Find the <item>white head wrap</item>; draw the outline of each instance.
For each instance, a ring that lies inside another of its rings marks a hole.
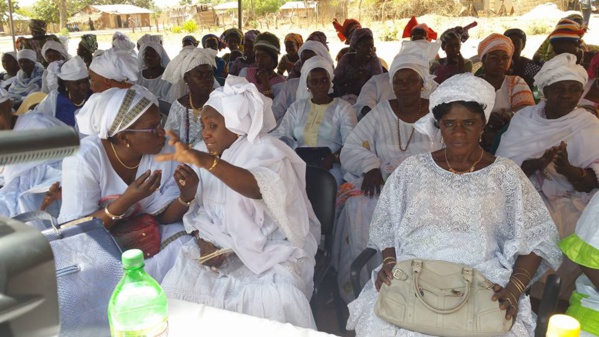
[[[303,63],[301,70],[301,74],[298,88],[296,92],[296,100],[304,99],[312,97],[311,93],[307,90],[307,81],[309,73],[314,69],[319,68],[326,70],[329,75],[330,82],[330,86],[329,93],[333,92],[332,82],[334,75],[334,71],[333,67],[330,62],[326,58],[319,56],[314,56]]]
[[[435,126],[435,119],[432,112],[435,107],[441,104],[459,101],[472,102],[476,102],[483,105],[486,122],[488,122],[495,103],[495,88],[485,80],[476,76],[468,72],[469,73],[457,74],[451,77],[438,86],[434,92],[430,95],[429,104],[429,113],[417,121],[414,127],[421,133],[429,135],[434,142],[441,139],[440,129]]]
[[[3,55],[6,54],[12,56],[16,61],[17,59],[17,53],[13,51],[8,51],[10,52],[4,52]]]
[[[534,78],[535,84],[540,90],[552,84],[557,82],[571,80],[579,82],[583,84],[584,87],[588,80],[588,73],[584,68],[576,63],[577,59],[575,55],[567,53],[557,55],[545,63]]]
[[[334,63],[331,57],[329,52],[324,45],[320,42],[309,40],[304,42],[298,51],[298,55],[299,55],[301,60],[301,53],[305,50],[310,50],[316,53],[317,56],[319,56],[323,57],[329,61],[334,67]]]
[[[137,86],[127,89],[115,88],[111,88],[101,93],[93,94],[76,116],[77,123],[80,133],[88,135],[97,135],[102,139],[107,139],[128,128],[134,123],[153,105],[158,106],[158,102],[155,96],[145,88]]]
[[[137,60],[129,52],[123,51],[119,51],[112,49],[108,49],[98,56],[93,58],[92,62],[90,65],[90,70],[105,78],[121,82],[126,81],[132,83],[136,82],[138,78],[137,74],[138,74]]]
[[[137,40],[137,45],[139,45],[141,50],[141,46],[146,43],[151,42],[155,42],[161,44],[162,44],[163,40],[163,36],[162,35],[158,35],[144,34],[142,37]]]
[[[170,59],[163,46],[159,42],[149,41],[140,45],[139,53],[138,58],[138,66],[140,71],[146,68],[144,60],[145,52],[146,48],[150,47],[150,48],[154,49],[161,59],[161,66],[165,68],[170,63]]]
[[[114,49],[122,51],[125,51],[129,53],[133,52],[136,46],[135,43],[132,42],[128,36],[120,32],[116,32],[113,36],[112,45]]]
[[[0,104],[5,102],[9,100],[10,98],[9,94],[5,89],[1,88],[0,89]]]
[[[17,54],[17,61],[21,60],[22,59],[28,59],[35,63],[37,63],[37,57],[36,52],[30,49],[21,49]]]
[[[49,50],[54,50],[58,52],[63,56],[65,60],[69,60],[70,56],[67,51],[65,47],[62,43],[52,40],[48,40],[43,45],[41,53],[42,53],[42,57],[47,61],[46,56],[46,52]]]
[[[46,81],[48,91],[57,90],[58,88],[58,74],[60,73],[62,65],[66,62],[62,60],[58,60],[60,61],[55,61],[50,63],[47,68],[46,71],[47,72]]]
[[[226,128],[232,132],[241,135],[246,135],[249,142],[254,143],[259,135],[270,131],[276,127],[276,122],[272,109],[272,100],[259,92],[255,85],[248,82],[245,78],[229,75],[226,79],[224,86],[213,91],[204,106],[211,106],[216,110],[224,117]]]
[[[433,86],[433,81],[434,77],[430,73],[430,62],[434,60],[441,45],[441,41],[429,42],[426,40],[420,40],[416,41],[403,41],[400,51],[395,57],[389,69],[389,77],[391,86],[393,86],[393,78],[396,72],[401,69],[411,69],[418,73],[423,80],[423,95],[429,94]]]
[[[63,63],[57,76],[61,79],[65,81],[75,81],[88,78],[89,76],[86,64],[85,63],[80,56],[76,56]]]
[[[173,84],[168,96],[177,99],[184,95],[188,92],[188,89],[184,82],[184,74],[198,66],[206,64],[211,66],[212,68],[216,68],[216,60],[215,62],[216,53],[213,49],[197,48],[183,48],[180,52],[167,66],[162,76],[162,79]]]

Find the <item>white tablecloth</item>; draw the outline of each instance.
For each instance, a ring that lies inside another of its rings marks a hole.
[[[330,334],[309,329],[301,328],[292,325],[288,323],[284,323],[215,308],[181,300],[168,298],[169,322],[169,337],[208,336],[217,336],[221,337],[226,336],[239,337],[243,336],[276,337],[284,336],[289,337],[316,337],[335,336]]]

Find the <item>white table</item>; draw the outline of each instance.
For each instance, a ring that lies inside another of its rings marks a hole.
[[[288,323],[284,323],[215,308],[181,300],[168,298],[169,322],[169,337],[210,336],[226,336],[239,337],[243,336],[278,337],[282,336],[289,337],[315,337],[336,336],[330,334],[294,326]]]

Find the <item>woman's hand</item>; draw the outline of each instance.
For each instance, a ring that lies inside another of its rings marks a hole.
[[[51,185],[51,186],[48,192],[46,192],[39,210],[43,211],[47,210],[50,205],[54,202],[62,199],[62,189],[60,185],[60,182],[56,182]]]
[[[180,191],[180,198],[185,202],[189,201],[193,199],[196,193],[199,182],[199,178],[193,169],[187,165],[179,165],[176,169],[174,175],[175,182],[176,181]]]
[[[364,174],[363,181],[361,188],[365,195],[372,197],[380,194],[381,188],[384,182],[380,169],[376,168],[371,170]]]
[[[200,247],[201,257],[208,255],[219,250],[218,248],[211,243],[204,240],[198,237],[196,240],[196,244]],[[209,267],[219,268],[226,259],[226,255],[222,254],[206,261],[203,264]]]
[[[152,172],[148,170],[139,177],[129,185],[123,194],[122,197],[130,201],[132,204],[144,199],[152,194],[160,187],[162,170],[156,170]]]
[[[391,280],[393,279],[393,275],[392,271],[394,266],[395,266],[395,263],[386,263],[388,264],[384,264],[377,274],[377,278],[375,282],[375,285],[377,292],[381,290],[380,289],[384,282],[387,286],[391,285]]]
[[[495,293],[492,297],[492,301],[499,301],[499,306],[501,310],[506,310],[505,320],[511,320],[517,316],[518,308],[518,301],[521,294],[515,294],[511,292],[508,288],[504,288],[498,284],[496,284],[492,287]]]
[[[181,142],[177,135],[171,130],[167,130],[166,132],[169,138],[169,145],[173,146],[176,152],[172,153],[163,154],[155,156],[157,161],[175,161],[188,164],[191,164],[201,168],[202,166],[201,162],[201,158],[202,152],[192,149],[187,145]],[[206,155],[211,156],[204,153]]]
[[[575,180],[580,178],[580,169],[570,164],[568,157],[567,147],[566,143],[562,141],[559,146],[555,148],[556,152],[553,160],[557,173],[562,174],[570,180]]]

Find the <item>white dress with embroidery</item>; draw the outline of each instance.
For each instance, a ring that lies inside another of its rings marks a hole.
[[[538,278],[549,268],[556,268],[561,261],[561,252],[557,245],[558,236],[556,228],[542,200],[528,179],[517,165],[508,159],[498,157],[493,164],[476,172],[458,175],[442,169],[434,161],[430,153],[411,156],[399,166],[387,181],[376,208],[370,230],[370,243],[380,251],[390,247],[395,248],[398,261],[416,259],[440,260],[467,265],[477,269],[491,281],[505,286],[509,280],[517,257],[533,252],[543,259],[534,278]],[[356,330],[357,336],[425,336],[412,331],[401,329],[379,318],[373,311],[378,294],[373,285],[380,267],[373,271],[372,278],[366,285],[357,299],[349,304],[350,315],[347,328]],[[519,310],[515,323],[507,336],[521,337],[534,335],[535,321],[528,296],[522,295],[519,301]]]

